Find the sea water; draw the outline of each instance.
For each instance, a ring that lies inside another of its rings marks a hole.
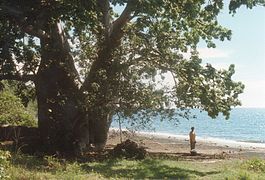
[[[187,120],[182,118],[176,126],[174,122],[165,120],[161,122],[159,116],[152,119],[152,125],[155,130],[150,130],[146,129],[143,131],[151,132],[157,134],[163,134],[175,136],[177,135],[182,136],[186,136],[189,132],[191,127],[195,127],[195,130],[198,137],[206,139],[212,139],[230,140],[240,142],[247,142],[260,143],[265,145],[265,108],[236,108],[231,111],[231,114],[229,120],[225,120],[224,116],[218,116],[215,120],[209,117],[206,112],[200,112],[194,109],[193,113],[198,117]],[[117,128],[119,127],[118,122],[114,120],[111,127]],[[131,128],[127,123],[122,124],[122,128]]]

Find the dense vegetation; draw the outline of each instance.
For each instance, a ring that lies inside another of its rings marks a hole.
[[[23,102],[21,98],[16,95],[15,91],[19,91],[18,90],[15,85],[11,85],[6,82],[2,84],[2,89],[0,92],[0,125],[13,125],[36,126],[37,124],[36,111],[34,103],[32,101],[28,101],[26,104],[25,100],[23,105]]]

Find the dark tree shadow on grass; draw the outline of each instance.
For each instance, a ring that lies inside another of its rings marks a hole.
[[[32,171],[39,170],[43,169],[43,167],[47,166],[47,162],[42,159],[44,158],[39,158],[34,156],[24,155],[13,155],[11,160],[10,161],[13,166],[16,166],[25,168]]]
[[[88,164],[84,164],[81,166],[84,170],[89,172],[93,170],[93,171],[98,173],[105,177],[106,178],[136,178],[134,179],[151,178],[157,179],[166,178],[170,178],[179,179],[177,178],[185,179],[190,178],[196,176],[202,177],[207,175],[216,174],[220,173],[220,171],[212,171],[204,172],[177,167],[173,167],[163,164],[162,165],[160,161],[153,159],[146,159],[142,161],[139,161],[137,164],[124,166],[118,164],[119,159],[112,159],[114,160],[110,160],[91,166]]]

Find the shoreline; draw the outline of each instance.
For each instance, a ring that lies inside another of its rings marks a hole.
[[[199,143],[199,141],[203,143],[215,144],[221,146],[228,146],[236,148],[264,148],[265,151],[265,143],[258,143],[242,141],[231,140],[218,138],[208,137],[203,137],[197,136],[196,139]],[[164,138],[168,139],[169,138],[177,140],[183,140],[188,141],[189,139],[188,135],[175,135],[167,133],[144,132],[138,131],[135,133],[138,134],[142,136],[146,136],[148,137],[152,136],[158,138]]]
[[[243,159],[260,158],[265,159],[265,145],[257,143],[252,143],[240,142],[225,140],[218,140],[214,138],[202,138],[198,137],[195,149],[199,154],[195,156],[190,156],[190,146],[188,136],[180,135],[174,135],[166,133],[142,132],[132,132],[123,129],[121,135],[118,128],[112,128],[110,129],[106,148],[113,149],[118,144],[125,141],[125,140],[129,139],[135,142],[146,149],[149,154],[154,155],[167,155],[174,156],[178,158],[183,158],[187,160],[201,160],[206,161],[213,160],[213,161],[230,158],[237,159]]]
[[[197,144],[205,144],[211,146],[227,147],[239,149],[258,149],[265,152],[265,143],[260,143],[248,142],[232,140],[223,139],[210,137],[199,137],[201,136],[197,137],[196,136]],[[170,141],[170,143],[183,143],[188,144],[189,139],[188,135],[176,135],[168,133],[147,132],[144,131],[136,131],[133,133],[134,135],[149,139],[156,139],[164,141]],[[119,129],[117,128],[110,128],[110,131],[114,131],[119,134]],[[122,128],[122,132],[130,133],[132,133],[127,130]]]

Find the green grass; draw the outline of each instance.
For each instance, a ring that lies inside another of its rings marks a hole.
[[[46,156],[43,158],[20,154],[13,154],[7,158],[2,158],[1,164],[6,177],[10,179],[144,179],[142,178],[149,179],[265,179],[265,160],[258,159],[244,160],[246,161],[238,160],[224,160],[202,161],[171,160],[167,158],[152,158],[150,157],[144,160],[139,161],[122,159],[112,159],[112,158],[101,161],[89,162],[79,162],[72,160],[58,159],[51,156]],[[2,156],[4,157],[4,152]]]

